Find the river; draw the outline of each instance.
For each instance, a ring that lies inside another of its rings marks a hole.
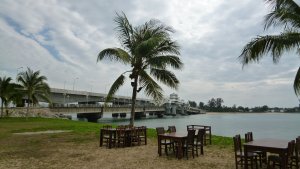
[[[178,131],[186,131],[186,126],[191,124],[198,125],[208,125],[212,127],[212,134],[215,135],[232,137],[237,134],[240,134],[244,137],[245,132],[252,131],[255,138],[267,138],[290,139],[294,139],[298,136],[300,136],[300,113],[208,113],[206,114],[193,115],[185,116],[179,116],[171,117],[167,116],[162,118],[148,118],[137,120],[135,120],[135,126],[147,126],[148,128],[165,127],[166,130],[169,125],[175,125]],[[114,119],[110,117],[104,117],[97,122],[106,123],[121,125],[129,123],[129,119]]]

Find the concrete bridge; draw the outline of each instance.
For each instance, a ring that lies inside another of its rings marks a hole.
[[[84,105],[99,105],[104,102],[108,94],[83,91],[66,90],[66,89],[51,88],[50,98],[54,106],[65,106]],[[116,106],[114,105],[120,106],[127,105],[131,104],[131,97],[116,95],[115,94],[114,98],[110,104]],[[146,106],[153,105],[153,101],[149,99],[140,98],[136,98],[136,105],[139,106]]]

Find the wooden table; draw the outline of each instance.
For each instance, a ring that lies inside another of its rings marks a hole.
[[[171,132],[173,133],[169,133],[159,134],[158,137],[158,153],[160,157],[161,155],[161,140],[165,139],[169,139],[174,141],[177,142],[178,146],[178,159],[181,159],[183,156],[183,146],[185,139],[186,141],[187,135],[188,134],[185,134],[177,132]]]
[[[281,157],[283,166],[283,169],[286,169],[287,167],[287,161],[288,143],[290,141],[286,140],[270,139],[258,139],[250,142],[244,143],[244,148],[245,158],[247,158],[247,156],[248,152],[257,151],[257,150],[260,151],[273,153],[277,154]],[[245,160],[245,169],[248,169],[248,160]]]

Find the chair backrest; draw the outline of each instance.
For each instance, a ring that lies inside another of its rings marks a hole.
[[[296,138],[295,152],[297,157],[300,157],[300,136]]]
[[[171,132],[176,132],[176,127],[174,126],[168,126],[168,131]]]
[[[103,125],[102,128],[107,129],[111,129],[113,127],[110,125]]]
[[[201,142],[203,144],[205,132],[205,129],[200,129],[198,130],[197,139],[196,138],[197,142]]]
[[[138,128],[137,126],[137,131],[139,136],[146,136],[146,130],[147,130],[146,126],[139,126]]]
[[[195,134],[196,130],[188,130],[187,140],[187,144],[192,145],[194,144]]]
[[[157,127],[156,129],[157,135],[162,134],[166,133],[165,132],[164,127]]]
[[[233,138],[234,143],[234,147],[235,155],[237,155],[237,153],[238,153],[242,154],[242,150],[241,139],[240,135],[235,135]]]
[[[116,130],[117,136],[120,137],[125,136],[125,132],[127,132],[124,130],[127,130],[123,127],[117,127]]]
[[[245,142],[248,142],[253,141],[253,136],[252,132],[247,132],[245,135]]]
[[[293,155],[295,148],[296,145],[295,140],[293,140],[289,142],[288,145],[288,152],[287,156],[289,157],[293,156]]]

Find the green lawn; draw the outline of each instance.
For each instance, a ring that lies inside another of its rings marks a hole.
[[[26,118],[2,118],[0,121],[0,139],[5,139],[9,137],[14,133],[27,132],[39,131],[52,130],[72,130],[72,135],[82,136],[76,138],[84,142],[84,136],[87,135],[94,137],[99,138],[99,129],[105,124],[98,123],[94,123],[78,121],[74,121],[62,119],[40,118],[28,118],[26,121]],[[213,136],[212,139],[213,145],[216,145],[225,148],[233,145],[232,138],[226,137],[217,136]],[[156,138],[156,133],[155,129],[148,128],[147,135],[148,133],[148,138]],[[86,139],[91,139],[91,137],[87,137]]]

